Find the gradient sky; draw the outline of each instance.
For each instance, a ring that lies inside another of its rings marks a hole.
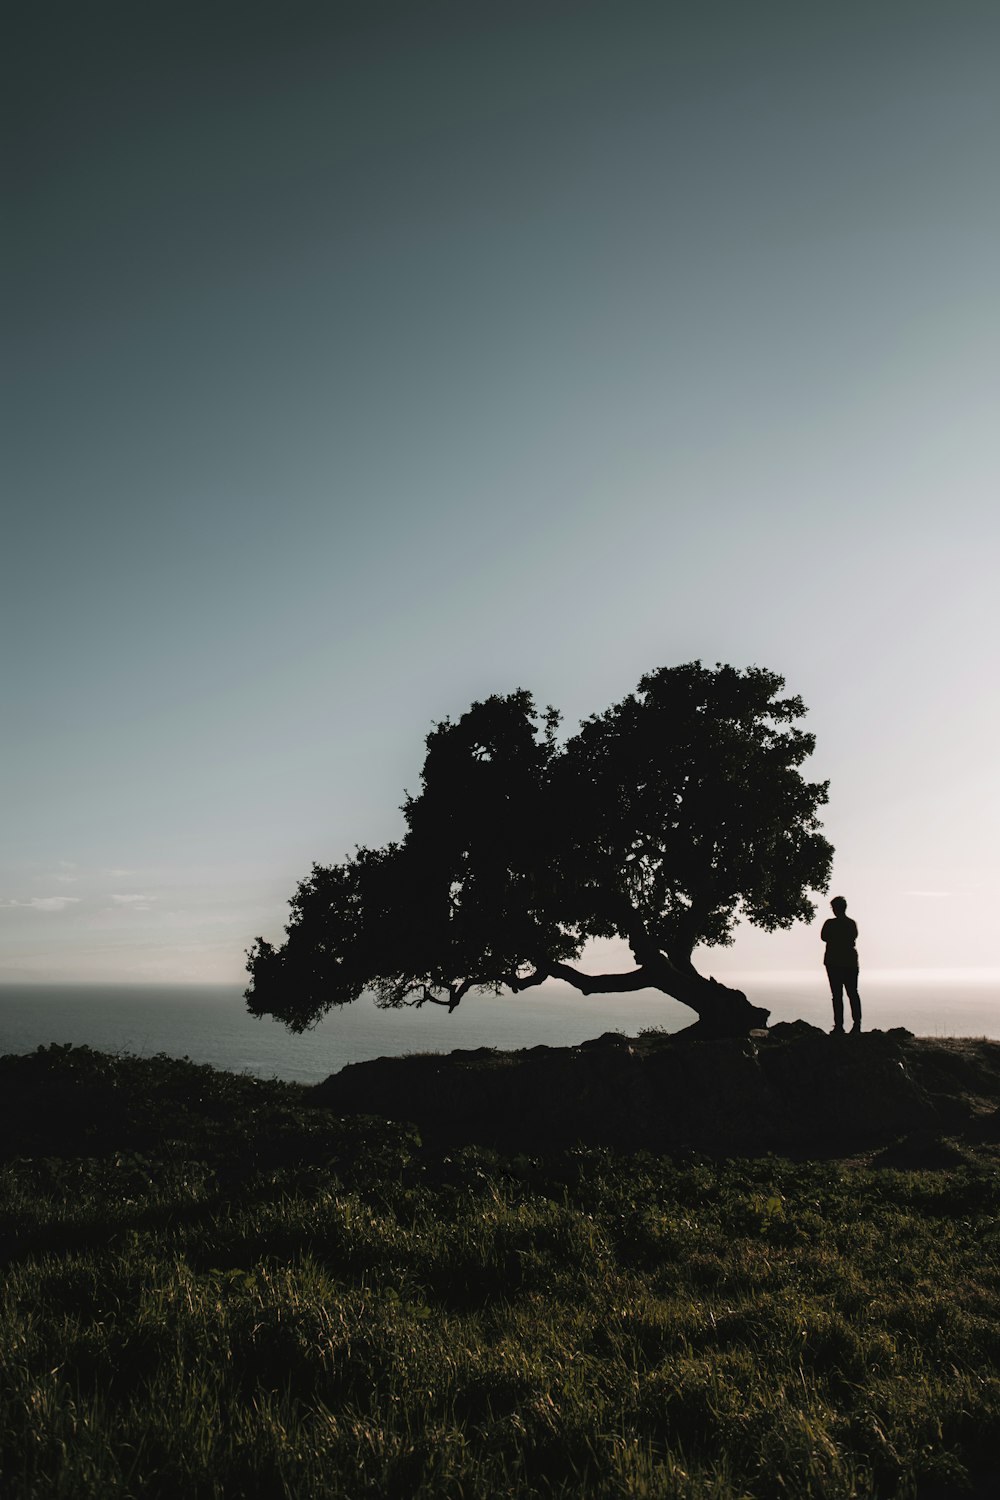
[[[427,729],[476,698],[524,685],[574,722],[624,696],[647,669],[697,658],[773,668],[805,699],[818,746],[808,772],[832,782],[825,828],[836,849],[834,881],[860,925],[862,964],[896,970],[998,967],[997,565],[1000,524],[1000,10],[994,0],[720,0],[716,3],[328,3],[66,4],[15,5],[9,23],[9,138],[3,538],[3,835],[0,841],[0,980],[238,981],[254,935],[280,936],[287,898],[310,865],[398,835],[403,788],[416,789]],[[746,932],[705,960],[711,973],[817,967],[818,925],[771,936]]]

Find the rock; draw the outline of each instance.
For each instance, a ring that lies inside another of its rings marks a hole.
[[[790,1022],[778,1022],[764,1034],[768,1040],[779,1041],[789,1041],[822,1038],[827,1035],[822,1029],[801,1019]]]
[[[475,1143],[524,1152],[583,1144],[672,1152],[693,1150],[715,1155],[834,1155],[885,1146],[903,1136],[933,1137],[972,1121],[985,1137],[997,1129],[990,1116],[1000,1102],[1000,1043],[941,1043],[916,1039],[901,1030],[834,1038],[803,1022],[779,1024],[760,1038],[697,1040],[652,1033],[631,1039],[611,1032],[575,1048],[537,1047],[507,1054],[489,1049],[385,1059],[349,1065],[312,1090],[312,1101],[343,1114],[371,1114],[414,1123],[428,1141],[451,1144]]]
[[[600,1049],[610,1047],[617,1047],[631,1050],[630,1040],[622,1033],[614,1032],[606,1032],[595,1038],[589,1039],[579,1044],[579,1049],[584,1050]]]

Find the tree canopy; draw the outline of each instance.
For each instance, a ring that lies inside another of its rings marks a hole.
[[[378,850],[361,846],[341,865],[315,865],[294,894],[283,946],[258,938],[248,954],[248,1009],[303,1032],[331,1009],[372,990],[383,1007],[440,1003],[454,1009],[470,990],[519,991],[556,977],[586,994],[656,988],[694,1009],[705,1032],[740,1034],[768,1017],[738,992],[699,975],[691,960],[696,946],[728,944],[737,919],[774,931],[815,915],[808,893],[827,889],[833,850],[821,833],[817,812],[827,799],[827,784],[806,781],[799,770],[815,743],[796,723],[806,711],[799,697],[782,697],[784,679],[762,668],[704,667],[697,661],[648,673],[622,702],[585,720],[576,734],[560,742],[558,712],[539,712],[524,689],[474,703],[457,721],[435,724],[427,738],[420,790],[404,802],[405,834]],[[613,937],[627,941],[636,966],[619,974],[588,974],[575,965],[589,939]]]

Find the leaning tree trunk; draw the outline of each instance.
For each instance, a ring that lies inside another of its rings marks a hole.
[[[695,968],[692,961],[693,946],[682,942],[666,950],[659,947],[633,912],[627,919],[630,947],[642,970],[649,974],[651,984],[695,1011],[699,1019],[687,1029],[690,1034],[709,1037],[744,1037],[753,1029],[766,1027],[770,1011],[751,1004],[743,993],[702,975]]]
[[[662,983],[656,986],[696,1012],[698,1019],[685,1029],[689,1034],[710,1037],[744,1037],[752,1030],[767,1027],[769,1010],[753,1005],[742,992],[692,971],[690,975],[671,975],[669,985]]]
[[[512,990],[519,991],[537,985],[549,978],[563,979],[582,993],[623,993],[655,988],[696,1012],[697,1020],[685,1029],[687,1034],[708,1037],[746,1037],[752,1029],[767,1027],[769,1010],[751,1004],[742,992],[700,975],[690,964],[675,963],[664,953],[658,951],[648,955],[639,968],[626,973],[595,975],[586,974],[565,963],[540,964],[530,976],[510,976],[506,982]]]

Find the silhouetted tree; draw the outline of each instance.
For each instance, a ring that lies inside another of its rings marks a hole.
[[[695,946],[727,944],[739,917],[770,931],[815,915],[807,892],[826,890],[833,850],[819,831],[817,810],[826,800],[827,784],[805,782],[799,770],[815,740],[794,724],[806,711],[799,697],[780,698],[784,679],[762,668],[705,667],[698,662],[650,672],[624,701],[584,722],[577,734],[560,745],[556,710],[537,714],[530,694],[522,690],[475,704],[455,722],[438,723],[427,737],[420,793],[404,802],[406,833],[380,850],[361,847],[342,865],[315,866],[294,894],[283,947],[258,938],[248,955],[248,1009],[303,1032],[329,1010],[373,989],[383,1007],[440,1003],[453,1010],[470,990],[520,991],[558,977],[585,994],[658,989],[695,1010],[706,1034],[742,1034],[768,1017],[738,992],[699,974],[691,961]],[[573,965],[589,938],[624,937],[637,965],[625,973],[588,974]]]

